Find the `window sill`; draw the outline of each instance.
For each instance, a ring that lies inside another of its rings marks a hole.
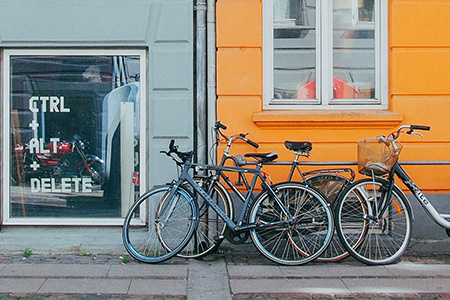
[[[270,110],[256,113],[253,114],[253,122],[259,127],[265,129],[278,129],[282,128],[286,129],[305,128],[369,128],[367,127],[377,128],[394,127],[400,124],[404,118],[401,113],[386,111],[301,111],[294,111]]]

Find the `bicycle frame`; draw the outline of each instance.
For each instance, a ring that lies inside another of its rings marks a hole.
[[[390,202],[386,200],[391,198],[392,191],[395,184],[394,179],[395,174],[408,188],[419,202],[424,210],[425,210],[430,217],[432,219],[440,226],[447,229],[450,229],[450,214],[440,214],[431,203],[423,193],[412,180],[397,161],[389,174],[388,180],[389,184],[386,195],[382,195],[383,202],[381,206],[382,208],[380,212],[377,217],[379,220],[387,208],[389,203]]]
[[[187,160],[184,165],[178,180],[172,184],[172,188],[168,196],[170,199],[181,185],[187,181],[194,189],[213,209],[224,221],[233,232],[250,230],[256,228],[271,227],[289,223],[293,220],[293,216],[286,208],[279,197],[276,194],[264,178],[260,171],[262,164],[258,163],[256,168],[247,168],[209,165],[197,164]],[[251,173],[253,176],[247,196],[241,210],[237,223],[227,216],[225,212],[220,208],[203,188],[193,179],[189,173],[191,168],[197,168],[203,170],[210,170]],[[268,191],[274,198],[281,208],[284,214],[288,217],[286,221],[271,222],[263,224],[255,224],[257,223],[248,224],[245,220],[254,198],[252,196],[252,192],[254,189],[258,179],[260,179],[264,190]],[[167,210],[168,202],[164,207],[160,210],[162,211]]]

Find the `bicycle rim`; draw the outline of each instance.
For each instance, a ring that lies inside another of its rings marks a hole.
[[[323,193],[329,201],[334,209],[336,203],[337,198],[340,192],[344,190],[345,186],[349,185],[351,182],[350,180],[342,176],[334,174],[319,174],[307,178],[306,181],[309,185],[311,185]],[[349,254],[338,238],[337,234],[334,234],[332,239],[329,245],[321,255],[317,259],[317,261],[327,262],[330,261],[336,262],[348,257]]]
[[[222,241],[224,232],[226,228],[226,224],[208,204],[202,197],[197,195],[197,193],[193,193],[198,202],[199,210],[199,222],[193,236],[189,242],[177,255],[184,258],[200,258],[215,251]],[[210,189],[208,179],[203,177],[195,177],[194,179],[202,188],[206,190],[217,205],[225,212],[228,217],[232,218],[232,203],[229,195],[225,188],[218,182],[214,182],[214,187]]]
[[[299,183],[284,183],[278,184],[274,188],[285,206],[291,213],[294,217],[294,222],[276,227],[258,228],[251,231],[250,234],[253,242],[258,250],[265,256],[271,260],[280,264],[289,265],[301,265],[316,259],[326,248],[331,240],[334,225],[331,211],[327,202],[319,193],[312,188]],[[265,192],[256,200],[250,214],[250,223],[266,223],[288,220],[276,200]]]
[[[197,225],[198,208],[194,200],[187,191],[179,188],[171,199],[168,198],[171,186],[164,186],[152,190],[140,198],[130,209],[125,219],[123,229],[123,240],[125,248],[131,256],[140,261],[148,263],[156,263],[169,259],[178,253],[189,241]]]
[[[364,179],[354,183],[345,190],[339,201],[336,212],[336,226],[339,237],[344,246],[351,255],[359,261],[369,265],[381,265],[394,263],[402,256],[408,245],[410,240],[412,227],[411,218],[411,211],[407,201],[399,189],[395,187],[392,193],[392,196],[386,211],[378,220],[374,220],[380,205],[382,196],[387,188],[386,180],[379,178],[373,179]]]

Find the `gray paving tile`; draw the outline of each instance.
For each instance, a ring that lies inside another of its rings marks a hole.
[[[3,270],[8,264],[0,264],[0,272],[1,272],[1,270]],[[1,274],[1,273],[0,273]]]
[[[257,277],[268,278],[272,277],[279,278],[285,276],[281,270],[280,266],[268,265],[228,265],[227,267],[230,278],[248,278]]]
[[[245,293],[308,293],[331,294],[340,294],[351,293],[345,285],[340,279],[230,279],[231,292],[234,294]]]
[[[407,262],[399,262],[401,263],[386,266],[386,268],[396,276],[431,276],[429,275],[438,276],[450,276],[450,265],[447,264],[437,265],[420,264]]]
[[[65,264],[10,264],[3,269],[0,274],[5,277],[17,276],[22,277],[105,277],[109,270],[110,266],[106,265],[87,265]]]
[[[47,279],[37,293],[60,293],[64,294],[68,293],[73,294],[126,294],[130,285],[130,279],[108,279],[86,278],[80,279],[74,278],[69,279]]]
[[[112,278],[121,277],[119,278],[154,277],[187,277],[187,265],[154,265],[143,264],[139,265],[112,265],[108,273],[107,277]]]
[[[228,279],[227,266],[223,260],[209,261],[202,261],[192,260],[189,264],[188,290],[187,291],[189,299],[202,300],[218,299],[225,300],[231,300],[230,289]]]
[[[376,276],[392,277],[394,276],[390,271],[383,266],[350,265],[338,264],[326,263],[328,264],[310,264],[302,266],[286,267],[284,266],[280,267],[282,273],[287,277],[300,277],[304,278],[313,277],[378,277]]]
[[[343,281],[353,293],[450,293],[450,280],[447,278],[390,278],[380,278],[376,280],[368,279],[344,278]]]
[[[132,279],[128,293],[128,294],[135,295],[179,295],[183,296],[187,295],[187,279],[175,279],[171,280],[165,279],[155,279],[151,280],[145,279]]]
[[[36,279],[38,278],[0,278],[0,293],[36,293],[45,281],[46,280],[42,278]]]

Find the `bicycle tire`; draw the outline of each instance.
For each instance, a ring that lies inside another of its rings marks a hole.
[[[330,202],[333,210],[337,201],[336,200],[338,196],[351,181],[346,177],[334,174],[318,174],[307,178],[306,179],[307,184],[311,185],[322,192]],[[335,233],[329,245],[326,249],[316,260],[320,262],[334,262],[339,261],[349,256],[348,252],[342,244],[340,240],[335,231]]]
[[[337,203],[335,219],[337,232],[341,242],[350,254],[359,261],[368,265],[382,265],[395,263],[399,260],[405,251],[411,238],[412,224],[411,218],[412,214],[411,208],[408,201],[401,190],[395,185],[392,194],[392,200],[383,216],[378,221],[371,218],[376,205],[380,205],[380,199],[383,192],[387,189],[388,183],[386,179],[377,177],[363,179],[355,182],[346,188],[339,198]]]
[[[173,197],[168,198],[172,186],[166,185],[167,186],[157,187],[147,192],[135,202],[126,215],[122,232],[123,242],[126,249],[132,257],[142,262],[149,263],[157,263],[170,259],[183,249],[189,241],[192,236],[197,225],[198,217],[198,207],[196,201],[189,192],[181,187],[178,187]]]
[[[202,197],[191,191],[197,200],[199,211],[199,222],[193,236],[189,242],[177,255],[184,258],[193,258],[198,259],[216,251],[223,240],[223,236],[226,228],[226,224],[208,204]],[[231,198],[228,192],[220,182],[214,181],[212,189],[210,189],[211,182],[206,176],[195,176],[193,179],[204,189],[205,189],[218,206],[223,210],[228,217],[232,218],[233,214],[233,206]]]
[[[333,215],[328,202],[322,194],[314,188],[301,183],[290,182],[286,182],[275,185],[274,189],[281,200],[295,218],[295,222],[289,223],[275,227],[266,227],[256,228],[250,231],[250,235],[253,242],[257,249],[267,258],[277,263],[285,265],[299,265],[307,263],[315,259],[326,249],[332,238],[334,227]],[[269,222],[284,221],[288,218],[281,210],[281,206],[265,191],[259,195],[251,209],[249,217],[249,223],[263,224]]]

